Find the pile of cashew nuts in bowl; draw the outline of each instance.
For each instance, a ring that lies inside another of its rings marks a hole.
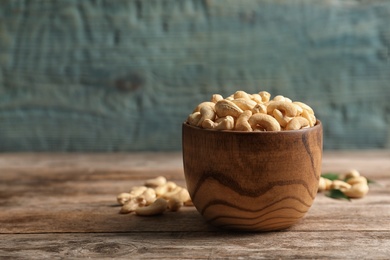
[[[244,91],[240,90],[225,98],[219,94],[213,94],[210,101],[206,101],[199,104],[188,117],[186,121],[188,124],[205,129],[218,130],[245,131],[249,132],[256,131],[272,131],[297,130],[314,126],[316,123],[316,118],[313,109],[306,104],[298,101],[293,101],[289,98],[281,95],[277,95],[271,99],[271,94],[265,90],[255,94],[249,94]]]
[[[219,94],[212,95],[211,100],[200,103],[187,118],[186,123],[190,125],[204,129],[254,132],[263,131],[278,131],[297,130],[312,127],[316,124],[317,119],[312,108],[306,104],[298,101],[293,101],[289,98],[281,95],[277,95],[271,99],[271,94],[265,91],[254,94],[249,94],[240,90],[229,96],[224,98]],[[136,186],[125,192],[119,193],[116,198],[121,208],[119,212],[122,214],[128,214],[133,212],[137,215],[142,216],[151,216],[161,214],[168,210],[172,212],[177,212],[182,206],[193,206],[191,198],[187,189],[167,180],[164,176],[159,176],[155,178],[146,180],[143,186]],[[331,181],[321,177],[319,183],[319,187],[318,192],[338,189],[351,198],[360,198],[366,195],[368,191],[367,179],[356,172],[348,174],[345,181],[337,180]]]

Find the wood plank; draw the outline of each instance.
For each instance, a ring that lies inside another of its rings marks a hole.
[[[0,233],[15,233],[74,232],[141,232],[154,231],[158,232],[167,231],[200,231],[215,230],[205,222],[194,208],[185,208],[175,213],[168,212],[162,216],[150,218],[139,217],[134,215],[123,215],[118,213],[119,208],[115,206],[115,193],[104,196],[100,195],[88,196],[79,195],[66,198],[55,196],[48,198],[28,194],[10,202],[12,205],[2,205],[2,211],[0,215]],[[347,231],[351,230],[360,231],[390,231],[389,221],[390,217],[390,201],[389,196],[376,196],[371,193],[364,200],[351,202],[335,201],[320,194],[307,215],[301,222],[289,229],[293,231],[307,231],[318,230],[327,231],[342,230]]]
[[[150,152],[140,152],[136,153],[31,153],[0,153],[0,168],[2,172],[1,178],[7,178],[14,175],[16,170],[21,174],[28,171],[30,176],[41,175],[47,176],[48,171],[53,172],[48,176],[53,177],[64,171],[68,174],[78,175],[79,170],[83,171],[83,175],[94,176],[98,171],[119,172],[123,174],[131,170],[136,171],[150,171],[151,176],[156,176],[153,171],[178,170],[182,170],[182,157],[181,152],[166,152],[162,153]],[[390,150],[375,150],[343,151],[325,150],[323,158],[323,171],[345,171],[351,168],[355,168],[369,176],[373,174],[381,176],[386,176],[390,168],[389,162],[390,158]]]
[[[365,198],[350,202],[333,200],[319,193],[307,216],[301,222],[289,229],[279,232],[257,233],[232,232],[215,228],[207,224],[194,207],[187,207],[177,213],[172,212],[156,217],[142,217],[118,214],[119,209],[115,201],[116,194],[133,185],[142,184],[146,178],[166,174],[179,183],[185,185],[180,153],[92,154],[0,154],[0,258],[8,259],[87,258],[146,259],[218,259],[222,258],[239,259],[261,258],[270,259],[290,258],[329,259],[388,259],[390,255],[390,159],[390,151],[331,152],[324,153],[323,171],[342,171],[348,168],[357,168],[362,170],[377,182]]]
[[[388,259],[390,255],[390,232],[367,231],[363,232],[345,231],[334,230],[330,232],[281,232],[259,233],[201,232],[148,232],[85,234],[64,234],[0,235],[0,254],[3,258],[22,259],[36,259],[49,258],[53,259],[62,258],[104,258],[127,259],[237,259],[357,259]]]
[[[164,231],[206,231],[214,229],[206,224],[194,208],[187,208],[177,213],[170,213],[154,218],[144,218],[133,215],[124,215],[118,214],[119,209],[116,205],[116,195],[136,185],[142,185],[147,178],[164,175],[181,185],[185,185],[180,153],[165,154],[145,153],[145,154],[93,155],[57,154],[52,155],[36,154],[8,154],[0,156],[0,204],[2,208],[0,212],[0,233],[84,232],[126,232],[137,231],[141,232]],[[347,166],[364,166],[368,176],[373,176],[378,185],[372,185],[368,197],[350,202],[333,200],[319,194],[305,219],[289,230],[296,231],[306,231],[317,230],[330,231],[334,230],[389,231],[390,207],[390,188],[388,152],[366,152],[345,154],[331,152],[324,155],[324,170],[342,170]],[[363,162],[362,158],[370,158]]]

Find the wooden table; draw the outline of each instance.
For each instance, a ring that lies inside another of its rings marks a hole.
[[[377,182],[366,197],[350,202],[331,199],[322,194],[318,195],[311,209],[302,221],[288,230],[265,233],[243,233],[220,230],[205,223],[194,207],[187,207],[177,212],[168,212],[158,217],[143,217],[119,214],[116,199],[117,194],[135,185],[142,185],[146,179],[162,175],[184,186],[184,178],[180,153],[95,154],[0,154],[0,259],[19,258],[37,259],[50,258],[121,258],[148,259],[159,258],[163,259],[266,258],[287,258],[390,259],[390,151],[332,152],[324,153],[323,164],[323,172],[334,171],[341,172],[355,167],[364,175]]]

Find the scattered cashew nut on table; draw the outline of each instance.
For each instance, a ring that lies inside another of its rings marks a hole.
[[[138,215],[143,216],[150,216],[162,214],[164,212],[165,212],[168,206],[168,202],[164,199],[162,198],[158,198],[151,204],[147,206],[143,207],[139,207],[135,209],[135,213]]]
[[[333,180],[328,179],[323,177],[320,177],[318,189],[318,193],[319,192],[334,190],[340,190],[345,195],[350,198],[354,198],[354,199],[363,197],[368,193],[369,189],[368,182],[367,178],[361,175],[357,170],[353,169],[342,175],[341,175],[339,179]]]
[[[212,94],[210,101],[199,103],[185,121],[190,125],[205,129],[216,130],[247,131],[245,132],[260,131],[274,131],[297,130],[314,126],[317,120],[311,107],[303,102],[294,101],[287,97],[278,95],[271,99],[271,94],[266,91],[262,91],[252,94],[247,93],[244,91],[240,90],[225,98],[219,94]]]
[[[188,190],[184,187],[179,186],[175,182],[169,181],[163,176],[159,176],[155,178],[146,180],[143,186],[136,186],[131,188],[129,192],[122,192],[117,195],[117,201],[121,206],[119,213],[124,214],[128,214],[133,212],[137,215],[142,216],[152,216],[161,214],[168,210],[174,212],[178,211],[182,206],[193,206]]]

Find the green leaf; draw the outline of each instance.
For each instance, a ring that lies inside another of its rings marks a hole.
[[[323,173],[325,174],[321,174],[321,177],[328,179],[334,181],[332,180],[337,180],[339,178],[339,174],[335,173]]]
[[[334,199],[342,199],[350,201],[352,200],[341,191],[342,190],[337,189],[333,189],[325,193],[326,196]]]

